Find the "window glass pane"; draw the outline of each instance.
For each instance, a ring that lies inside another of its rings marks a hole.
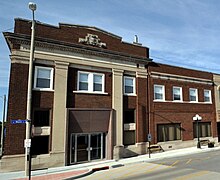
[[[210,94],[211,94],[209,90],[204,90],[204,101],[207,102],[211,102],[211,99]]]
[[[50,79],[37,78],[37,80],[36,87],[41,88],[50,88]]]
[[[125,78],[125,86],[133,86],[133,79],[127,78]]]
[[[196,89],[190,89],[190,101],[197,101],[197,93]]]
[[[100,91],[101,93],[102,89],[102,75],[94,75],[93,91]]]
[[[79,85],[79,90],[88,90],[88,83],[80,82]]]
[[[88,74],[86,74],[80,73],[79,81],[82,82],[88,82]]]
[[[133,87],[129,86],[125,86],[125,93],[133,93]]]
[[[88,74],[82,73],[80,73],[79,76],[79,90],[88,90]]]
[[[181,100],[181,88],[174,87],[173,90],[173,100]]]
[[[102,92],[102,84],[100,84],[94,83],[93,89],[95,90],[93,91],[97,91]]]
[[[102,84],[102,75],[94,75],[94,83],[97,83]]]
[[[50,76],[51,70],[47,69],[38,69],[38,78],[50,79]]]

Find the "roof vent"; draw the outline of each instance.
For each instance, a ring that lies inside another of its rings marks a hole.
[[[138,42],[138,36],[136,34],[134,37],[134,40],[133,44],[136,45],[142,46],[142,44]]]

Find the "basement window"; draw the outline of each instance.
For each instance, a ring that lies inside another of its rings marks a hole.
[[[32,138],[31,147],[31,154],[33,155],[48,154],[49,152],[49,136],[36,136]]]

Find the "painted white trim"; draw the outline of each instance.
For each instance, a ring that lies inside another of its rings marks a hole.
[[[73,91],[75,92],[90,93],[104,94],[105,92],[105,74],[101,73],[96,73],[84,71],[78,71],[77,74],[77,91]],[[88,90],[80,90],[79,87],[80,78],[80,74],[87,74],[88,76]],[[102,77],[102,91],[94,91],[93,84],[94,86],[94,75],[98,75]]]
[[[212,101],[211,90],[204,89],[204,103],[212,103]],[[209,97],[210,101],[205,101],[205,92],[206,90],[209,94]]]
[[[176,102],[183,102],[182,88],[183,87],[173,86],[173,90],[172,88],[173,92],[172,90],[173,94],[173,101]],[[180,100],[174,100],[174,88],[178,89],[176,88],[178,88],[180,92]]]
[[[163,85],[154,84],[154,97],[154,101],[160,102],[164,102],[165,100],[165,86]],[[162,88],[162,92],[163,98],[161,99],[155,99],[156,98],[155,95],[155,88],[158,87]]]
[[[35,66],[34,79],[34,85],[33,89],[36,90],[45,91],[49,91],[53,90],[53,79],[54,69],[51,67],[37,66]],[[38,69],[42,69],[50,71],[50,86],[49,88],[45,88],[37,87],[37,81],[38,73]]]
[[[195,101],[191,101],[189,102],[196,103],[198,102],[198,89],[196,88],[189,88],[189,101],[190,99],[190,92],[191,90],[195,90],[196,96],[196,100]]]
[[[136,78],[135,77],[125,76],[124,77],[124,83],[123,87],[124,91],[124,95],[132,96],[136,96]],[[131,79],[133,83],[133,93],[126,93],[125,90],[125,80],[127,79]]]

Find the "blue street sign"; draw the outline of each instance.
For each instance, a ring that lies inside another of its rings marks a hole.
[[[11,120],[11,124],[22,124],[26,123],[26,120]]]

